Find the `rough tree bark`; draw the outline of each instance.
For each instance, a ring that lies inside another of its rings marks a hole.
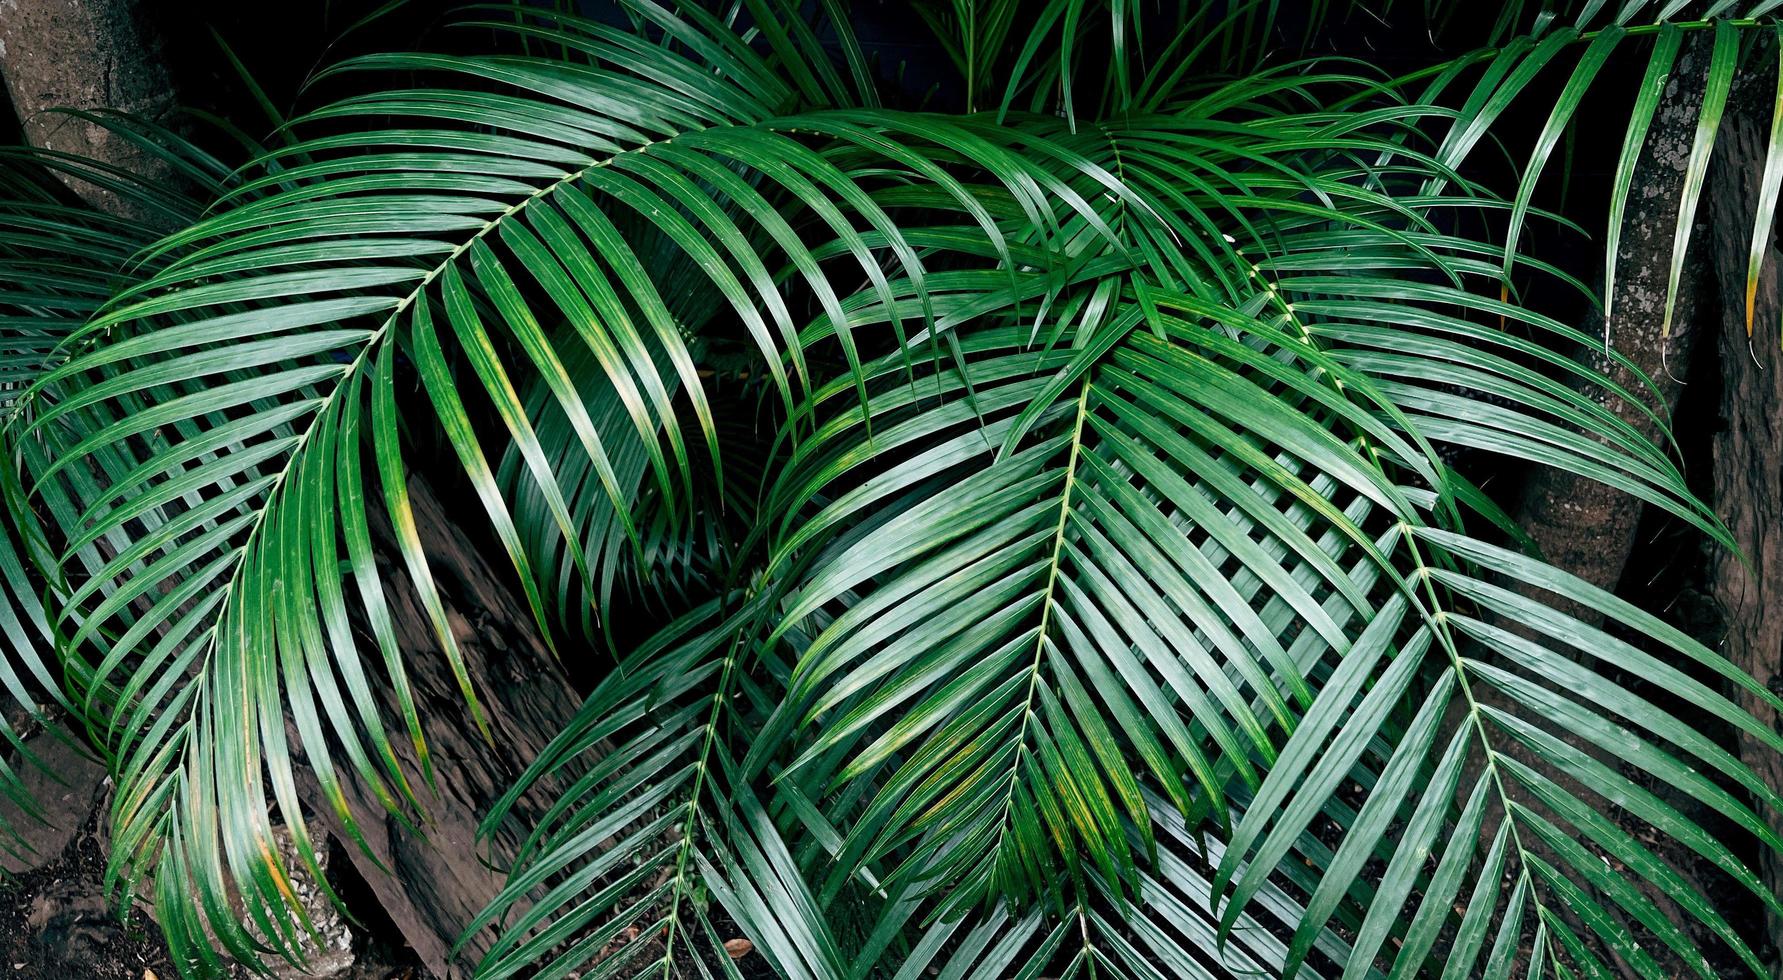
[[[1719,346],[1721,428],[1714,437],[1712,466],[1715,510],[1726,523],[1745,558],[1728,551],[1716,556],[1711,589],[1725,621],[1724,654],[1773,692],[1783,691],[1783,359],[1779,359],[1779,277],[1775,247],[1769,243],[1756,294],[1753,336],[1746,333],[1745,302],[1749,240],[1768,140],[1769,83],[1737,92],[1732,122],[1721,130],[1711,177],[1712,249],[1721,302]],[[1774,788],[1783,790],[1783,760],[1748,734],[1740,737],[1743,759]],[[1761,867],[1766,885],[1783,898],[1783,860],[1764,848]],[[1743,692],[1738,695],[1743,707],[1776,728],[1780,720],[1763,700]],[[1783,920],[1768,912],[1767,928],[1773,947],[1783,946]],[[1783,834],[1783,814],[1768,813],[1770,827]],[[1783,963],[1773,960],[1773,977],[1783,976]]]
[[[1775,259],[1767,261],[1757,294],[1757,323],[1766,331],[1755,346],[1748,346],[1744,313],[1749,238],[1769,129],[1769,83],[1740,82],[1719,130],[1699,225],[1692,229],[1692,257],[1681,282],[1670,340],[1659,337],[1679,197],[1704,79],[1699,51],[1680,62],[1634,180],[1635,194],[1625,225],[1616,286],[1615,347],[1655,380],[1667,410],[1676,409],[1691,365],[1698,358],[1719,359],[1721,388],[1692,395],[1719,399],[1724,429],[1715,435],[1712,468],[1715,507],[1752,563],[1750,568],[1729,552],[1713,560],[1712,589],[1725,618],[1727,656],[1775,692],[1783,678],[1783,420],[1783,367],[1774,355],[1779,308]],[[1551,562],[1606,589],[1616,590],[1634,545],[1643,505],[1633,497],[1585,479],[1547,470],[1534,474],[1523,489],[1517,517]],[[1783,788],[1783,764],[1753,739],[1741,738],[1746,761],[1775,787]],[[1710,888],[1697,857],[1662,843],[1663,856],[1701,888]],[[1604,403],[1651,438],[1657,431],[1653,423],[1616,399]],[[1766,852],[1761,867],[1767,884],[1783,896],[1783,864]],[[1783,923],[1769,915],[1765,928],[1773,948],[1772,977],[1783,976],[1773,952],[1783,938]],[[1741,696],[1744,708],[1775,723],[1767,706],[1756,697]],[[1660,904],[1680,927],[1700,933],[1695,923],[1678,918],[1669,902]],[[1617,367],[1610,375],[1630,390],[1637,390],[1627,370]],[[1769,814],[1773,828],[1783,833],[1783,815]],[[1605,368],[1601,351],[1580,352]],[[1688,810],[1692,801],[1673,800]]]
[[[153,119],[163,118],[174,105],[174,94],[157,37],[140,18],[136,0],[0,0],[0,71],[27,141],[35,146],[79,155],[155,180],[170,173],[164,162],[104,127],[52,110],[63,108],[85,110],[114,109]],[[127,204],[110,191],[82,181],[64,178],[91,205],[113,213],[128,213]]]

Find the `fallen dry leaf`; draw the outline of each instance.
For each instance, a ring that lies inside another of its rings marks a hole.
[[[750,953],[753,948],[752,942],[744,938],[736,938],[725,941],[723,945],[728,956],[733,960],[739,960]]]

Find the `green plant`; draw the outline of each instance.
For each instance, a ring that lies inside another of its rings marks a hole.
[[[422,801],[389,746],[420,731],[414,712],[380,718],[374,685],[406,686],[368,528],[381,509],[458,677],[465,678],[407,502],[414,441],[439,438],[459,461],[539,626],[563,657],[604,658],[611,613],[676,588],[699,601],[602,673],[579,716],[488,818],[496,827],[529,788],[550,784],[558,803],[531,826],[504,893],[471,928],[498,932],[484,977],[729,970],[722,916],[783,976],[1129,975],[1464,972],[1665,975],[1675,962],[1710,977],[1696,927],[1760,972],[1753,946],[1651,843],[1697,853],[1767,908],[1783,909],[1738,852],[1654,794],[1652,784],[1698,798],[1763,848],[1783,847],[1763,816],[1783,799],[1717,741],[1724,728],[1783,746],[1723,688],[1783,704],[1716,654],[1653,616],[1521,552],[1519,531],[1466,470],[1493,456],[1564,468],[1625,490],[1726,543],[1674,457],[1571,383],[1588,380],[1644,404],[1569,351],[1598,342],[1517,299],[1538,279],[1593,290],[1516,248],[1535,180],[1597,66],[1620,48],[1650,58],[1614,193],[1623,201],[1658,88],[1687,33],[1714,36],[1690,207],[1743,42],[1774,2],[1671,24],[1681,6],[1581,4],[1577,26],[1507,8],[1504,45],[1400,79],[1321,60],[1254,63],[1245,39],[1272,33],[1275,4],[1200,8],[1146,60],[1159,24],[1125,3],[975,4],[937,13],[980,111],[951,115],[886,107],[839,3],[808,23],[793,6],[750,0],[721,14],[630,0],[629,27],[531,8],[466,14],[468,25],[525,44],[521,54],[365,56],[322,76],[360,91],[291,122],[295,140],[235,173],[188,164],[215,203],[163,238],[93,218],[0,242],[18,260],[8,333],[35,376],[8,408],[12,553],[0,555],[13,607],[34,608],[26,561],[49,586],[39,630],[3,621],[13,651],[79,719],[117,777],[112,863],[122,900],[149,881],[158,921],[187,970],[299,954],[267,801],[314,869],[292,758],[299,751],[344,819],[343,772],[402,814]],[[1465,167],[1524,86],[1569,58],[1577,65],[1516,193],[1502,196]],[[733,438],[712,398],[722,382],[757,398],[765,437]],[[63,205],[9,194],[10,228]],[[1107,75],[1082,74],[1088,48],[1108,53]]]

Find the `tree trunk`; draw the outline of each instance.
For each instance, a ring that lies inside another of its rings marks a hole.
[[[1746,333],[1745,302],[1749,241],[1768,139],[1768,86],[1751,85],[1748,92],[1737,92],[1733,121],[1721,131],[1712,176],[1713,253],[1722,306],[1719,339],[1722,429],[1715,434],[1712,465],[1715,509],[1728,526],[1742,554],[1721,553],[1713,566],[1712,589],[1725,621],[1724,654],[1774,693],[1783,681],[1783,459],[1783,364],[1777,356],[1780,307],[1776,251],[1768,242],[1756,296],[1753,336]],[[1783,791],[1783,759],[1751,737],[1740,736],[1742,758],[1772,787]],[[1761,868],[1766,885],[1783,897],[1783,862],[1767,848],[1763,850]],[[1743,707],[1775,728],[1780,720],[1764,701],[1742,691],[1737,697]],[[1783,921],[1768,913],[1767,928],[1773,947],[1783,946]],[[1771,827],[1783,834],[1783,814],[1767,813]],[[1783,966],[1773,959],[1773,976],[1783,975]]]
[[[174,94],[157,39],[140,18],[135,0],[3,0],[0,4],[0,71],[27,141],[34,146],[78,155],[157,181],[171,172],[164,162],[106,128],[53,109],[117,110],[156,120],[173,108]],[[113,192],[64,175],[64,180],[94,208],[128,217],[139,217]]]
[[[1670,338],[1662,336],[1673,236],[1705,79],[1702,50],[1686,50],[1666,91],[1635,172],[1632,191],[1621,232],[1609,337],[1615,350],[1637,366],[1657,386],[1658,401],[1645,383],[1595,345],[1574,355],[1665,415],[1675,409],[1704,331],[1699,325],[1714,309],[1702,301],[1703,248],[1694,249],[1681,277]],[[1549,562],[1604,589],[1615,590],[1631,552],[1644,506],[1638,498],[1589,478],[1545,467],[1533,471],[1522,489],[1515,516]],[[1659,427],[1640,408],[1596,385],[1584,393],[1604,405],[1651,441],[1659,436]],[[1581,328],[1587,334],[1602,334],[1605,323],[1596,311]]]

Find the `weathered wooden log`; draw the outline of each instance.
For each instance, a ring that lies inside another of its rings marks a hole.
[[[315,791],[305,803],[328,827],[404,938],[430,970],[444,978],[466,976],[481,950],[473,945],[454,959],[448,951],[463,927],[500,889],[504,875],[482,859],[509,853],[516,842],[511,827],[483,848],[475,834],[488,807],[573,715],[580,701],[558,662],[544,644],[534,620],[509,585],[513,570],[493,565],[460,526],[460,521],[423,480],[412,480],[411,492],[417,526],[476,694],[494,737],[487,742],[476,729],[427,617],[421,609],[386,522],[378,520],[379,563],[425,738],[436,772],[436,793],[417,790],[427,811],[419,834],[400,825],[363,786],[347,786],[354,813],[372,853],[367,855],[333,819],[331,810]],[[417,762],[404,740],[393,740],[414,786],[422,786]],[[386,713],[395,718],[394,693],[384,690]],[[461,519],[467,523],[483,518],[478,508]]]

